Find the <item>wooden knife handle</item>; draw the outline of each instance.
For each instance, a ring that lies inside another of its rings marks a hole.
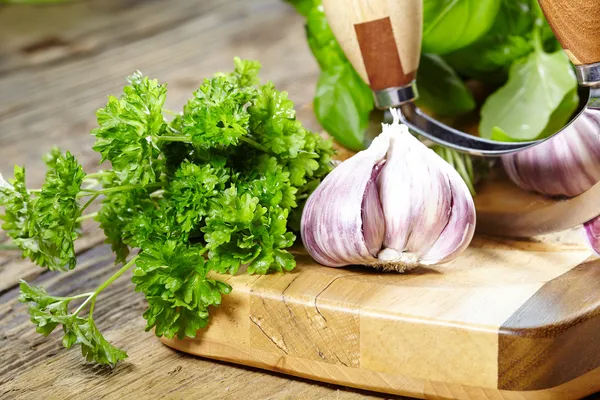
[[[408,85],[415,79],[420,57],[422,32],[422,0],[322,0],[324,10],[332,30],[347,57],[361,77],[369,84],[373,91],[378,91]]]
[[[546,18],[565,51],[574,65],[583,65],[592,64],[600,62],[600,0],[538,0]]]

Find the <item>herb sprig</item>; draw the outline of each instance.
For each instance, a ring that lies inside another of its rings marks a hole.
[[[293,103],[271,83],[259,85],[259,62],[236,59],[233,73],[221,73],[205,80],[179,114],[170,123],[164,118],[167,86],[136,72],[131,76],[120,97],[109,96],[107,104],[96,112],[98,126],[91,132],[96,138],[93,149],[112,165],[111,169],[87,174],[73,155],[54,148],[44,159],[48,167],[45,182],[40,189],[26,189],[24,167],[15,166],[13,179],[6,181],[0,177],[0,205],[4,208],[2,228],[26,257],[42,267],[57,271],[74,269],[77,263],[74,244],[80,233],[82,220],[93,219],[99,222],[121,268],[94,291],[66,297],[51,296],[44,289],[20,281],[20,301],[29,304],[30,316],[39,333],[47,336],[59,326],[64,330],[63,345],[68,348],[78,344],[88,361],[112,365],[127,357],[126,352],[113,346],[102,336],[93,319],[97,296],[115,280],[133,268],[135,290],[145,295],[149,306],[143,315],[147,322],[146,330],[154,329],[156,336],[191,337],[208,322],[210,308],[219,304],[232,287],[214,278],[211,272],[236,273],[243,265],[248,273],[263,274],[288,271],[295,267],[295,260],[287,250],[295,242],[294,221],[298,221],[305,200],[331,168],[332,145],[317,134],[306,130],[296,118]],[[101,197],[101,207],[97,213],[86,213],[87,207]],[[71,302],[82,300],[74,311]],[[134,249],[138,254],[126,261]]]

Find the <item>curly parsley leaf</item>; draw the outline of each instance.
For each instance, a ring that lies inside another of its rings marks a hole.
[[[78,229],[80,225],[78,219],[81,215],[81,210],[77,199],[85,174],[82,167],[72,154],[68,152],[64,155],[58,156],[54,161],[54,168],[50,169],[46,175],[46,180],[37,196],[35,203],[35,220],[31,221],[33,228],[38,240],[39,251],[32,259],[36,264],[54,270],[62,270],[66,266],[70,269],[75,268],[76,262],[74,243],[79,235]]]
[[[176,171],[169,187],[168,198],[172,207],[175,209],[177,223],[180,224],[183,231],[188,233],[197,228],[200,223],[202,218],[208,213],[209,200],[214,197],[221,191],[225,189],[225,184],[228,180],[229,176],[225,168],[215,168],[211,165],[207,164],[200,166],[186,161],[182,163],[178,170]]]
[[[30,253],[38,250],[38,247],[30,232],[29,225],[33,215],[33,200],[27,190],[25,180],[25,169],[16,165],[14,168],[14,178],[7,182],[0,174],[0,204],[4,209],[4,214],[0,214],[0,217],[4,222],[1,227],[13,241],[23,252],[23,257],[29,257]]]
[[[71,301],[82,296],[66,297],[58,297],[49,295],[43,288],[32,286],[21,279],[19,302],[28,303],[31,322],[35,324],[38,333],[47,336],[58,326],[62,326],[64,335],[62,341],[64,348],[70,348],[74,345],[80,345],[82,354],[87,361],[114,366],[117,362],[127,358],[127,353],[115,347],[104,338],[96,326],[91,315],[85,318],[79,317],[76,313],[70,314],[68,308]]]
[[[198,90],[194,94],[194,98],[190,99],[184,108],[184,112],[181,124],[181,132],[190,140],[193,145],[205,149],[218,148],[225,148],[238,145],[240,138],[248,134],[250,116],[245,105],[253,98],[255,89],[251,88],[241,88],[233,82],[226,75],[205,80]]]
[[[216,77],[223,76],[228,78],[233,84],[243,88],[257,86],[260,82],[258,76],[261,66],[260,62],[248,60],[243,60],[238,57],[234,57],[234,72],[226,74],[217,72]]]
[[[87,360],[113,365],[127,355],[109,344],[99,332],[92,317],[97,295],[135,264],[133,281],[149,302],[145,315],[148,330],[154,328],[157,335],[171,337],[192,337],[208,323],[210,306],[219,306],[223,294],[230,293],[230,286],[213,278],[209,272],[236,273],[242,266],[251,274],[289,271],[295,267],[294,257],[287,251],[297,237],[290,231],[306,199],[331,168],[332,143],[303,128],[286,93],[277,91],[271,82],[261,86],[258,77],[260,63],[236,58],[234,71],[205,80],[181,112],[168,124],[162,116],[167,87],[136,73],[131,77],[120,98],[110,97],[107,106],[97,111],[98,127],[91,132],[96,138],[94,149],[113,165],[111,169],[86,175],[73,156],[53,149],[45,159],[49,169],[41,190],[27,191],[24,168],[15,167],[15,178],[9,182],[0,179],[0,205],[4,207],[3,228],[28,258],[51,269],[73,268],[75,264],[74,245],[81,219],[96,218],[119,261],[124,262],[133,248],[141,249],[140,255],[128,262],[93,292],[69,297],[56,297],[23,282],[21,286],[21,301],[29,303],[31,317],[40,333],[47,335],[60,325],[64,332],[64,347],[80,346]],[[98,213],[82,215],[83,210],[100,196],[104,196]],[[71,301],[86,298],[74,313],[68,312]],[[86,306],[90,311],[86,317],[78,315]],[[78,198],[87,198],[82,208],[78,203]]]
[[[29,258],[39,266],[55,270],[73,269],[76,264],[74,242],[79,235],[78,230],[80,225],[78,219],[82,215],[77,199],[85,174],[74,156],[68,153],[54,157],[47,163],[51,167],[47,173],[42,188],[31,197],[25,186],[25,169],[16,166],[14,170],[14,178],[11,183],[0,180],[0,205],[4,206],[5,214],[0,216],[5,222],[2,227],[23,252],[23,257]]]
[[[207,277],[207,269],[200,248],[169,240],[163,243],[155,242],[149,243],[144,248],[137,261],[132,280],[136,286],[135,290],[144,293],[149,306],[143,316],[147,321],[146,331],[155,328],[156,336],[175,337],[195,337],[197,330],[206,326],[208,319],[208,307],[221,304],[221,295],[231,292],[231,288],[228,284]]]
[[[288,260],[285,249],[293,244],[295,237],[286,227],[288,211],[278,206],[264,207],[260,204],[260,199],[249,194],[253,182],[239,184],[244,189],[244,193],[239,193],[237,187],[233,186],[227,189],[211,200],[211,208],[209,214],[206,218],[206,225],[202,229],[209,254],[209,263],[212,269],[222,273],[236,273],[242,264],[248,264],[248,273],[256,273],[265,274],[271,271],[280,271],[293,269],[295,265],[294,259]]]
[[[43,157],[43,161],[44,161],[48,168],[52,168],[52,169],[56,167],[56,162],[57,160],[62,154],[61,150],[57,147],[53,146],[51,150],[46,154]]]
[[[160,151],[156,142],[156,138],[167,133],[167,124],[164,119],[162,112],[166,96],[166,85],[159,84],[157,80],[151,80],[144,76],[138,71],[128,78],[130,85],[124,87],[123,94],[120,98],[110,96],[107,105],[96,112],[98,127],[91,132],[96,138],[96,144],[92,147],[102,155],[102,161],[110,161],[115,172],[121,181],[134,184],[148,184],[157,180],[163,168],[163,162],[159,159]]]

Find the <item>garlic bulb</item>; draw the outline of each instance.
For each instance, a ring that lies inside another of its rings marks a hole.
[[[532,148],[513,154],[502,157],[502,164],[510,179],[521,188],[549,196],[558,196],[573,197],[581,194],[600,181],[600,111],[587,109],[560,134]],[[584,224],[587,242],[596,253],[600,254],[600,216]]]
[[[502,164],[510,179],[521,188],[550,196],[562,196],[571,197],[579,195],[600,181],[600,111],[587,110],[582,113],[579,117],[560,134],[529,149],[502,157]]]
[[[392,110],[394,120],[392,124],[382,124],[383,132],[374,139],[369,148],[356,154],[336,167],[310,196],[303,211],[301,227],[302,239],[309,254],[320,264],[335,267],[357,264],[374,266],[386,270],[405,271],[420,265],[430,265],[448,262],[460,254],[468,245],[473,237],[475,225],[475,210],[472,197],[467,186],[457,172],[445,161],[410,134],[407,127],[400,124],[396,110]]]

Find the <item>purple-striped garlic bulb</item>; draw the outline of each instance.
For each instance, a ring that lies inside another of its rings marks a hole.
[[[574,197],[583,193],[600,181],[600,111],[587,109],[560,134],[538,145],[520,152],[502,157],[502,164],[507,174],[512,181],[521,188],[548,196]],[[584,224],[587,240],[590,246],[596,253],[600,254],[600,216]]]
[[[358,153],[335,168],[312,194],[306,204],[302,216],[301,233],[304,244],[310,255],[321,264],[332,267],[351,265],[368,265],[385,270],[406,271],[421,265],[431,265],[445,263],[457,257],[470,244],[475,228],[475,209],[472,196],[460,175],[445,161],[410,134],[407,127],[399,123],[399,114],[393,109],[394,120],[392,124],[382,124],[383,130],[367,149]]]

